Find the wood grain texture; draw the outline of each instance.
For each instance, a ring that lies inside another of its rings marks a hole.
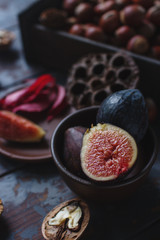
[[[53,161],[49,161],[45,163],[31,164],[26,164],[14,161],[0,155],[0,194],[4,207],[3,213],[0,217],[0,240],[42,240],[41,225],[46,214],[57,205],[76,196],[65,184],[54,165]],[[91,218],[88,231],[82,240],[95,240],[99,239],[104,240],[115,240],[119,239],[126,240],[159,240],[160,238],[160,172],[160,147],[156,163],[154,164],[150,173],[146,181],[134,195],[128,200],[114,204],[104,204],[99,205],[92,202],[88,202],[91,214]],[[17,23],[17,12],[36,0],[30,0],[25,1],[19,0],[0,0],[0,27],[6,27],[14,31],[17,37],[10,50],[0,54],[0,79],[1,89],[0,94],[9,90],[9,85],[26,78],[40,75],[44,71],[49,72],[47,69],[27,63],[24,56],[19,30]],[[51,71],[60,84],[65,84],[66,75],[52,68]],[[160,115],[153,126],[160,144]]]

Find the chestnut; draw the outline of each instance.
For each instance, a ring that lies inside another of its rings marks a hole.
[[[153,46],[151,49],[151,57],[153,57],[160,60],[160,45],[156,46]]]
[[[118,11],[114,10],[110,10],[112,11],[109,11],[103,14],[100,19],[99,21],[99,25],[102,29],[104,32],[109,33],[113,33],[115,29],[119,26],[119,15]]]
[[[45,9],[45,10],[41,12],[39,19],[40,23],[47,27],[53,28],[56,29],[62,28],[66,25],[67,19],[67,13],[65,11],[54,8],[48,8],[50,9]]]
[[[81,2],[83,1],[81,0],[63,0],[63,7],[69,14],[73,14],[74,12],[75,7]]]
[[[93,18],[94,14],[93,8],[91,4],[87,3],[81,3],[76,7],[74,12],[76,17],[77,17],[78,21],[82,23],[89,22],[91,22]]]
[[[135,31],[130,27],[126,25],[122,26],[120,26],[115,32],[115,34],[116,38],[120,45],[125,45],[128,41],[129,39],[135,35]]]
[[[148,9],[146,16],[147,19],[157,26],[160,26],[160,5],[156,4],[158,5],[155,5],[152,7]]]
[[[121,10],[122,9],[129,4],[130,4],[130,0],[115,0],[115,3],[118,10]]]
[[[97,41],[104,42],[105,40],[105,35],[101,28],[97,26],[88,26],[87,28],[86,26],[85,36],[86,38]]]
[[[142,6],[138,5],[130,5],[126,6],[122,11],[121,9],[120,15],[120,19],[122,23],[130,26],[135,27],[141,24],[143,17],[144,19],[145,14],[145,10]]]
[[[133,3],[138,4],[142,6],[147,9],[151,7],[152,5],[153,7],[154,1],[155,0],[132,0]]]
[[[155,102],[151,97],[147,97],[145,100],[148,111],[148,114],[149,122],[152,123],[155,121],[158,113],[158,108]]]
[[[69,29],[75,24],[77,23],[77,19],[74,17],[68,17],[66,21],[66,28]]]
[[[153,37],[154,34],[156,29],[154,25],[150,22],[148,20],[144,19],[142,22],[142,23],[137,29],[137,33],[144,36],[144,37],[149,38]]]
[[[75,35],[84,36],[85,31],[83,27],[83,25],[79,24],[75,24],[69,29],[69,33]]]
[[[147,52],[149,48],[149,44],[147,40],[144,36],[139,35],[135,35],[137,36],[132,37],[127,44],[127,50],[140,54],[145,54]]]
[[[116,6],[114,1],[112,0],[111,0],[97,4],[94,8],[94,12],[98,15],[101,15],[108,11],[115,9]]]
[[[160,34],[159,34],[155,36],[152,40],[152,45],[160,45]]]

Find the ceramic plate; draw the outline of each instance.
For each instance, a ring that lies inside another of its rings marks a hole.
[[[37,143],[15,143],[7,141],[1,138],[0,139],[0,153],[10,158],[18,160],[28,161],[30,162],[47,160],[51,158],[51,154],[50,145],[51,137],[56,127],[61,120],[70,113],[74,111],[74,109],[70,107],[69,107],[54,119],[53,120],[49,122],[45,120],[42,121],[37,124],[41,126],[44,130],[45,130],[46,134],[44,138],[41,142]]]

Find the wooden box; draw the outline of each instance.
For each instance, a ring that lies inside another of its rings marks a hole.
[[[41,64],[44,66],[64,72],[68,71],[73,63],[86,54],[90,53],[101,52],[115,52],[120,51],[120,49],[106,44],[97,42],[81,37],[72,35],[62,31],[56,31],[45,27],[39,24],[38,19],[41,12],[45,9],[52,7],[61,8],[62,1],[58,0],[41,0],[32,5],[27,9],[19,14],[19,21],[21,32],[25,55],[27,60],[30,61]],[[140,78],[141,78],[139,87],[145,96],[153,97],[158,104],[158,100],[160,89],[160,61],[125,51],[131,56],[133,57],[135,61],[138,65],[140,70]]]

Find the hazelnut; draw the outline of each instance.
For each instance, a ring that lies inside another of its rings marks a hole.
[[[81,2],[83,1],[81,0],[64,0],[63,3],[63,7],[68,13],[73,14],[74,12],[75,7]]]
[[[105,35],[101,28],[97,26],[89,26],[88,28],[87,26],[85,33],[85,37],[96,41],[104,42],[105,40]]]
[[[140,54],[143,54],[147,52],[149,48],[149,44],[146,38],[140,35],[135,35],[137,36],[132,37],[129,41],[127,45],[127,50]]]
[[[153,46],[151,49],[151,57],[153,57],[160,60],[160,45],[158,46]]]
[[[77,18],[79,22],[88,22],[92,21],[94,14],[93,8],[91,4],[87,3],[80,3],[75,9],[74,14],[75,12],[75,15]]]
[[[157,26],[160,26],[160,4],[159,6],[158,4],[148,9],[146,16],[147,19]]]
[[[113,10],[109,11],[103,14],[101,17],[99,21],[99,25],[102,29],[104,32],[109,33],[113,33],[115,29],[119,26],[119,14],[116,10]]]
[[[154,1],[155,0],[132,0],[133,3],[138,4],[142,6],[147,9],[151,7],[152,5],[153,7]]]
[[[143,17],[144,19],[145,14],[145,10],[142,6],[138,5],[128,5],[130,6],[126,6],[120,13],[120,19],[122,23],[130,26],[135,27],[141,24]]]
[[[137,29],[137,33],[144,36],[144,37],[149,38],[153,37],[154,34],[156,29],[155,28],[155,27],[152,23],[145,19],[144,19],[142,23]]]
[[[84,36],[85,31],[84,30],[83,25],[79,24],[75,24],[69,29],[69,33],[75,35]]]
[[[116,6],[114,1],[112,0],[108,0],[110,1],[100,3],[98,4],[94,7],[94,11],[97,15],[101,15],[108,11],[115,9],[115,5]]]
[[[131,37],[133,37],[135,33],[133,29],[130,27],[126,25],[120,27],[115,31],[115,35],[119,43],[120,44],[125,45]]]

